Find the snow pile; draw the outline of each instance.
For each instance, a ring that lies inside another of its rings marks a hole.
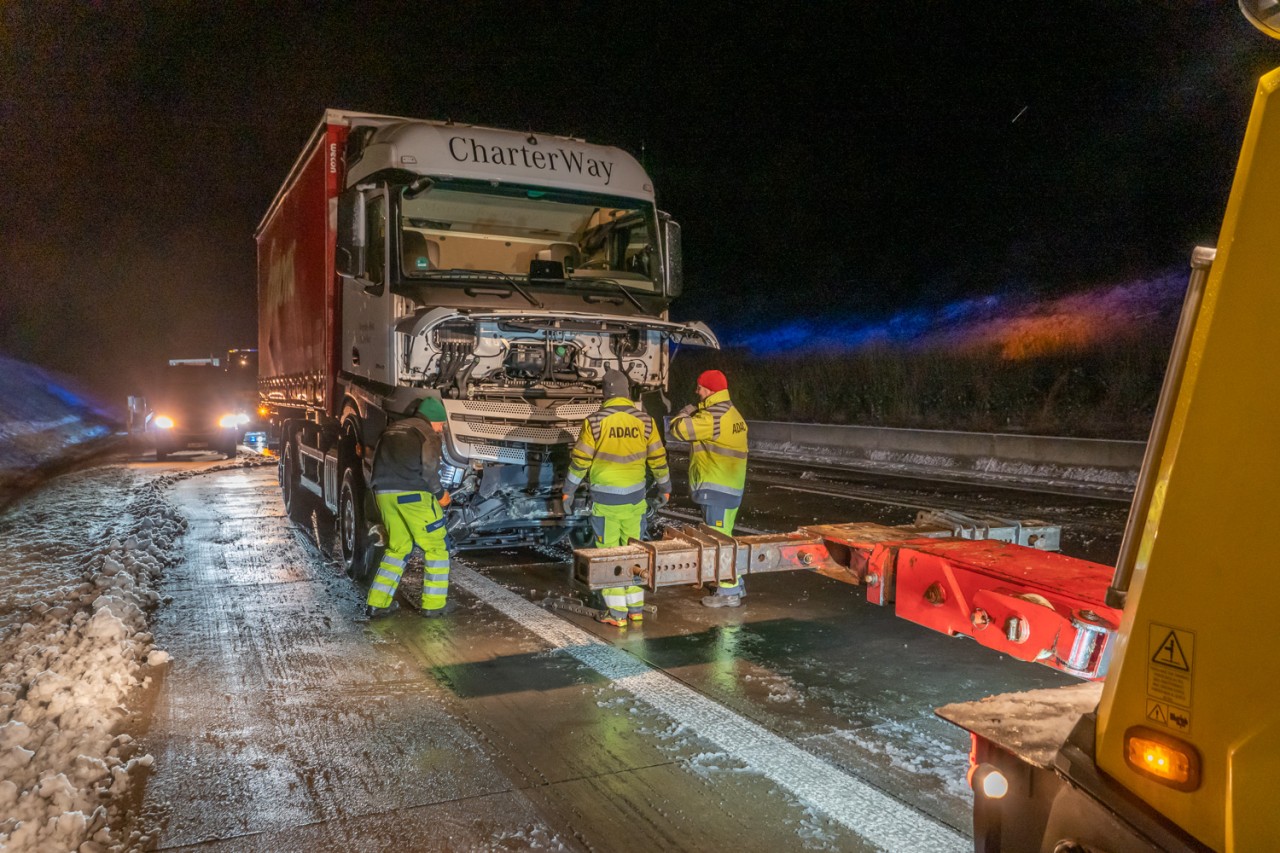
[[[150,681],[147,668],[164,664],[168,655],[153,649],[146,614],[159,603],[153,588],[162,572],[178,560],[177,541],[185,529],[185,520],[161,498],[162,481],[139,486],[130,493],[123,529],[61,559],[77,560],[82,569],[79,584],[51,585],[51,600],[22,604],[0,630],[0,749],[0,849],[106,851],[146,845],[145,836],[120,837],[123,798],[153,759],[140,753],[129,735],[115,733],[126,714],[124,705],[134,690]],[[50,509],[35,502],[18,510],[39,517]],[[6,566],[8,572],[41,572],[42,565]],[[66,523],[59,532],[77,529]]]

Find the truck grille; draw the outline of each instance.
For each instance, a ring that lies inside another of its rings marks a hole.
[[[511,464],[540,464],[552,447],[572,444],[583,420],[599,408],[599,403],[566,403],[545,408],[517,402],[444,400],[449,419],[452,448],[457,457]]]

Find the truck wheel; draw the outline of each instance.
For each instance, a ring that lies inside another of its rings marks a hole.
[[[353,466],[344,470],[339,496],[337,521],[341,551],[347,574],[362,585],[369,582],[372,566],[372,549],[370,545],[369,526],[364,507],[365,489],[362,476]]]
[[[290,519],[301,524],[309,523],[310,507],[301,484],[295,440],[286,441],[282,456],[280,474],[282,493],[286,511]]]

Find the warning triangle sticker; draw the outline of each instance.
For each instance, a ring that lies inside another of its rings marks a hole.
[[[1151,659],[1154,662],[1189,672],[1190,666],[1182,646],[1177,637],[1175,631],[1170,630],[1166,637],[1160,643]]]
[[[1162,704],[1153,702],[1148,712],[1147,717],[1158,723],[1163,725],[1167,724],[1167,718]]]

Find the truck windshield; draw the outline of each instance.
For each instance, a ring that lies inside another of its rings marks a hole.
[[[400,202],[401,253],[404,277],[439,278],[442,270],[488,271],[548,285],[559,280],[588,283],[602,278],[601,287],[615,289],[619,286],[643,291],[661,292],[654,206],[643,200],[522,186],[440,179],[424,192],[402,191]]]

